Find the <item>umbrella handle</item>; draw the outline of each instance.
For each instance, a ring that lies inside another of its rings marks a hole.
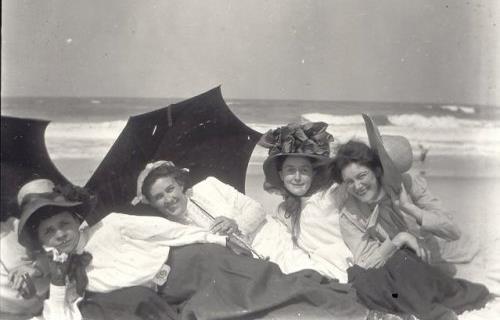
[[[247,243],[245,239],[242,238],[240,234],[234,233],[229,234],[240,243],[237,244],[241,246],[244,248],[249,251],[256,257],[259,259],[264,260],[268,260],[268,258],[263,256],[258,253]],[[198,202],[191,198],[190,199],[208,218],[212,221],[216,220],[214,216],[213,216],[201,206]]]

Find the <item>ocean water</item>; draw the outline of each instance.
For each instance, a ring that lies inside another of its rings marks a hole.
[[[429,175],[440,176],[500,177],[500,108],[491,106],[449,105],[409,103],[273,100],[248,100],[226,99],[229,108],[247,125],[257,131],[263,132],[289,122],[312,121],[323,121],[329,124],[329,131],[339,143],[352,139],[366,139],[364,124],[360,113],[364,112],[373,116],[382,134],[403,135],[409,139],[414,152],[415,165],[424,168]],[[3,97],[2,102],[2,115],[44,119],[52,121],[46,132],[47,147],[52,159],[57,162],[69,159],[93,159],[97,162],[102,159],[125,125],[128,117],[160,108],[183,99],[137,98],[83,98],[61,97]],[[251,160],[251,164],[260,164],[266,156],[266,150],[257,147]],[[424,163],[419,161],[422,155],[422,149],[429,149]]]

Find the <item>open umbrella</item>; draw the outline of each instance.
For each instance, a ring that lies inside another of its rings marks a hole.
[[[139,173],[148,162],[163,159],[173,161],[176,165],[190,169],[191,184],[195,184],[208,176],[215,176],[222,181],[231,185],[240,191],[244,192],[246,170],[250,156],[261,134],[249,128],[232,113],[224,101],[219,86],[203,94],[158,110],[131,117],[119,137],[85,186],[96,193],[99,200],[94,219],[98,220],[105,214],[114,210],[127,211],[127,206],[136,193],[136,180]]]
[[[29,119],[24,119],[6,116],[1,116],[1,207],[1,219],[3,221],[12,215],[19,216],[18,207],[16,201],[17,193],[21,186],[32,179],[41,178],[45,178],[53,180],[57,184],[65,184],[69,181],[58,171],[48,155],[44,138],[45,130],[50,121]]]

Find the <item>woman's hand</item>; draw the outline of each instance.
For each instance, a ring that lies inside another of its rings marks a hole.
[[[417,255],[420,258],[426,262],[429,262],[430,256],[429,252],[420,244],[417,238],[413,235],[407,232],[399,232],[391,241],[399,248],[405,246],[413,250]]]
[[[211,233],[224,235],[228,235],[234,233],[239,233],[239,229],[237,224],[235,220],[222,216],[220,216],[215,218],[209,229]]]
[[[238,255],[242,255],[250,257],[252,257],[252,253],[247,249],[243,243],[237,239],[230,235],[230,236],[227,237],[226,243],[226,247]]]
[[[416,206],[411,200],[403,184],[402,183],[402,188],[398,199],[393,202],[393,206],[397,209],[406,213],[414,217],[419,225],[421,226],[424,213],[424,211]]]
[[[32,297],[36,293],[36,289],[31,279],[35,277],[39,277],[43,276],[40,270],[32,264],[28,264],[24,265],[21,265],[11,270],[8,275],[9,283],[12,288],[18,291],[23,298],[28,299]]]

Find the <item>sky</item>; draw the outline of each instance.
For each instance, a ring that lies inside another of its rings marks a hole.
[[[220,84],[225,98],[374,101],[450,103],[500,105],[500,1],[430,0],[377,0],[273,1],[255,0],[225,1],[195,0],[163,1],[101,0],[72,1],[66,0],[2,0],[2,96],[46,96],[191,97]]]

